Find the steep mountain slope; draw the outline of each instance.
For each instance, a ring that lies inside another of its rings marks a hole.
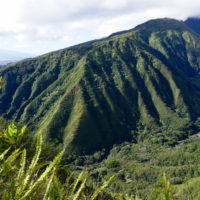
[[[193,17],[189,18],[188,19],[184,21],[185,25],[186,25],[192,29],[194,31],[199,34],[200,34],[200,18],[196,18]]]
[[[154,135],[163,130],[171,130],[174,134],[196,121],[200,114],[200,87],[199,83],[200,61],[200,36],[196,35],[181,22],[171,19],[159,19],[147,22],[129,31],[114,34],[107,38],[97,41],[90,42],[44,55],[40,57],[14,64],[0,71],[0,75],[4,78],[5,84],[0,96],[0,114],[7,118],[11,118],[22,121],[32,127],[34,131],[41,128],[46,137],[57,138],[75,152],[89,153],[102,148],[107,148],[115,143],[138,138],[136,130],[142,128],[154,130]]]

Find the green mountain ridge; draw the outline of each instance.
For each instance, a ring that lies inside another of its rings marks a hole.
[[[110,148],[113,144],[129,140],[137,141],[138,135],[137,131],[140,127],[154,131],[154,137],[163,130],[169,130],[178,134],[177,139],[182,139],[180,131],[193,124],[200,115],[200,87],[199,82],[200,60],[200,36],[189,29],[182,22],[171,19],[157,19],[144,23],[129,31],[114,34],[104,39],[90,42],[54,52],[35,58],[16,63],[0,70],[0,75],[4,78],[5,84],[0,94],[0,114],[7,118],[21,121],[31,127],[36,131],[41,128],[46,138],[56,138],[67,146],[69,150],[79,153],[90,153],[103,148]]]
[[[200,18],[198,17],[190,17],[184,21],[185,25],[186,25],[194,31],[199,34],[200,34]]]

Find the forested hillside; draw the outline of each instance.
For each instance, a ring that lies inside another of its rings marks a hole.
[[[199,82],[200,60],[200,37],[188,28],[181,22],[171,19],[156,19],[138,26],[132,30],[114,34],[107,38],[79,45],[13,64],[0,70],[0,74],[3,78],[5,84],[0,95],[0,115],[9,119],[19,120],[29,126],[35,132],[40,128],[45,134],[45,138],[56,138],[70,149],[78,153],[91,153],[103,148],[109,149],[113,144],[125,141],[139,141],[139,130],[151,130],[151,134],[146,135],[150,141],[156,141],[160,135],[165,139],[165,132],[170,131],[174,141],[182,140],[194,132],[196,128],[195,123],[200,115],[200,86]],[[184,133],[190,128],[190,133]]]

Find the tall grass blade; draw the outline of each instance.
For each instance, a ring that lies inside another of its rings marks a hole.
[[[79,197],[81,193],[85,186],[87,180],[87,176],[83,181],[77,192],[75,194],[73,200],[78,200]]]
[[[26,149],[24,149],[21,156],[20,167],[17,178],[17,181],[21,180],[23,177],[25,172],[26,158]]]

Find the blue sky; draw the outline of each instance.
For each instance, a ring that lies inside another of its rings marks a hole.
[[[199,16],[200,12],[200,4],[199,0],[165,0],[165,2],[160,0],[0,0],[0,49],[2,49],[25,52],[37,55],[63,48],[86,41],[99,38],[104,37],[114,32],[131,28],[150,19],[157,18],[168,17],[183,20],[190,16]]]

